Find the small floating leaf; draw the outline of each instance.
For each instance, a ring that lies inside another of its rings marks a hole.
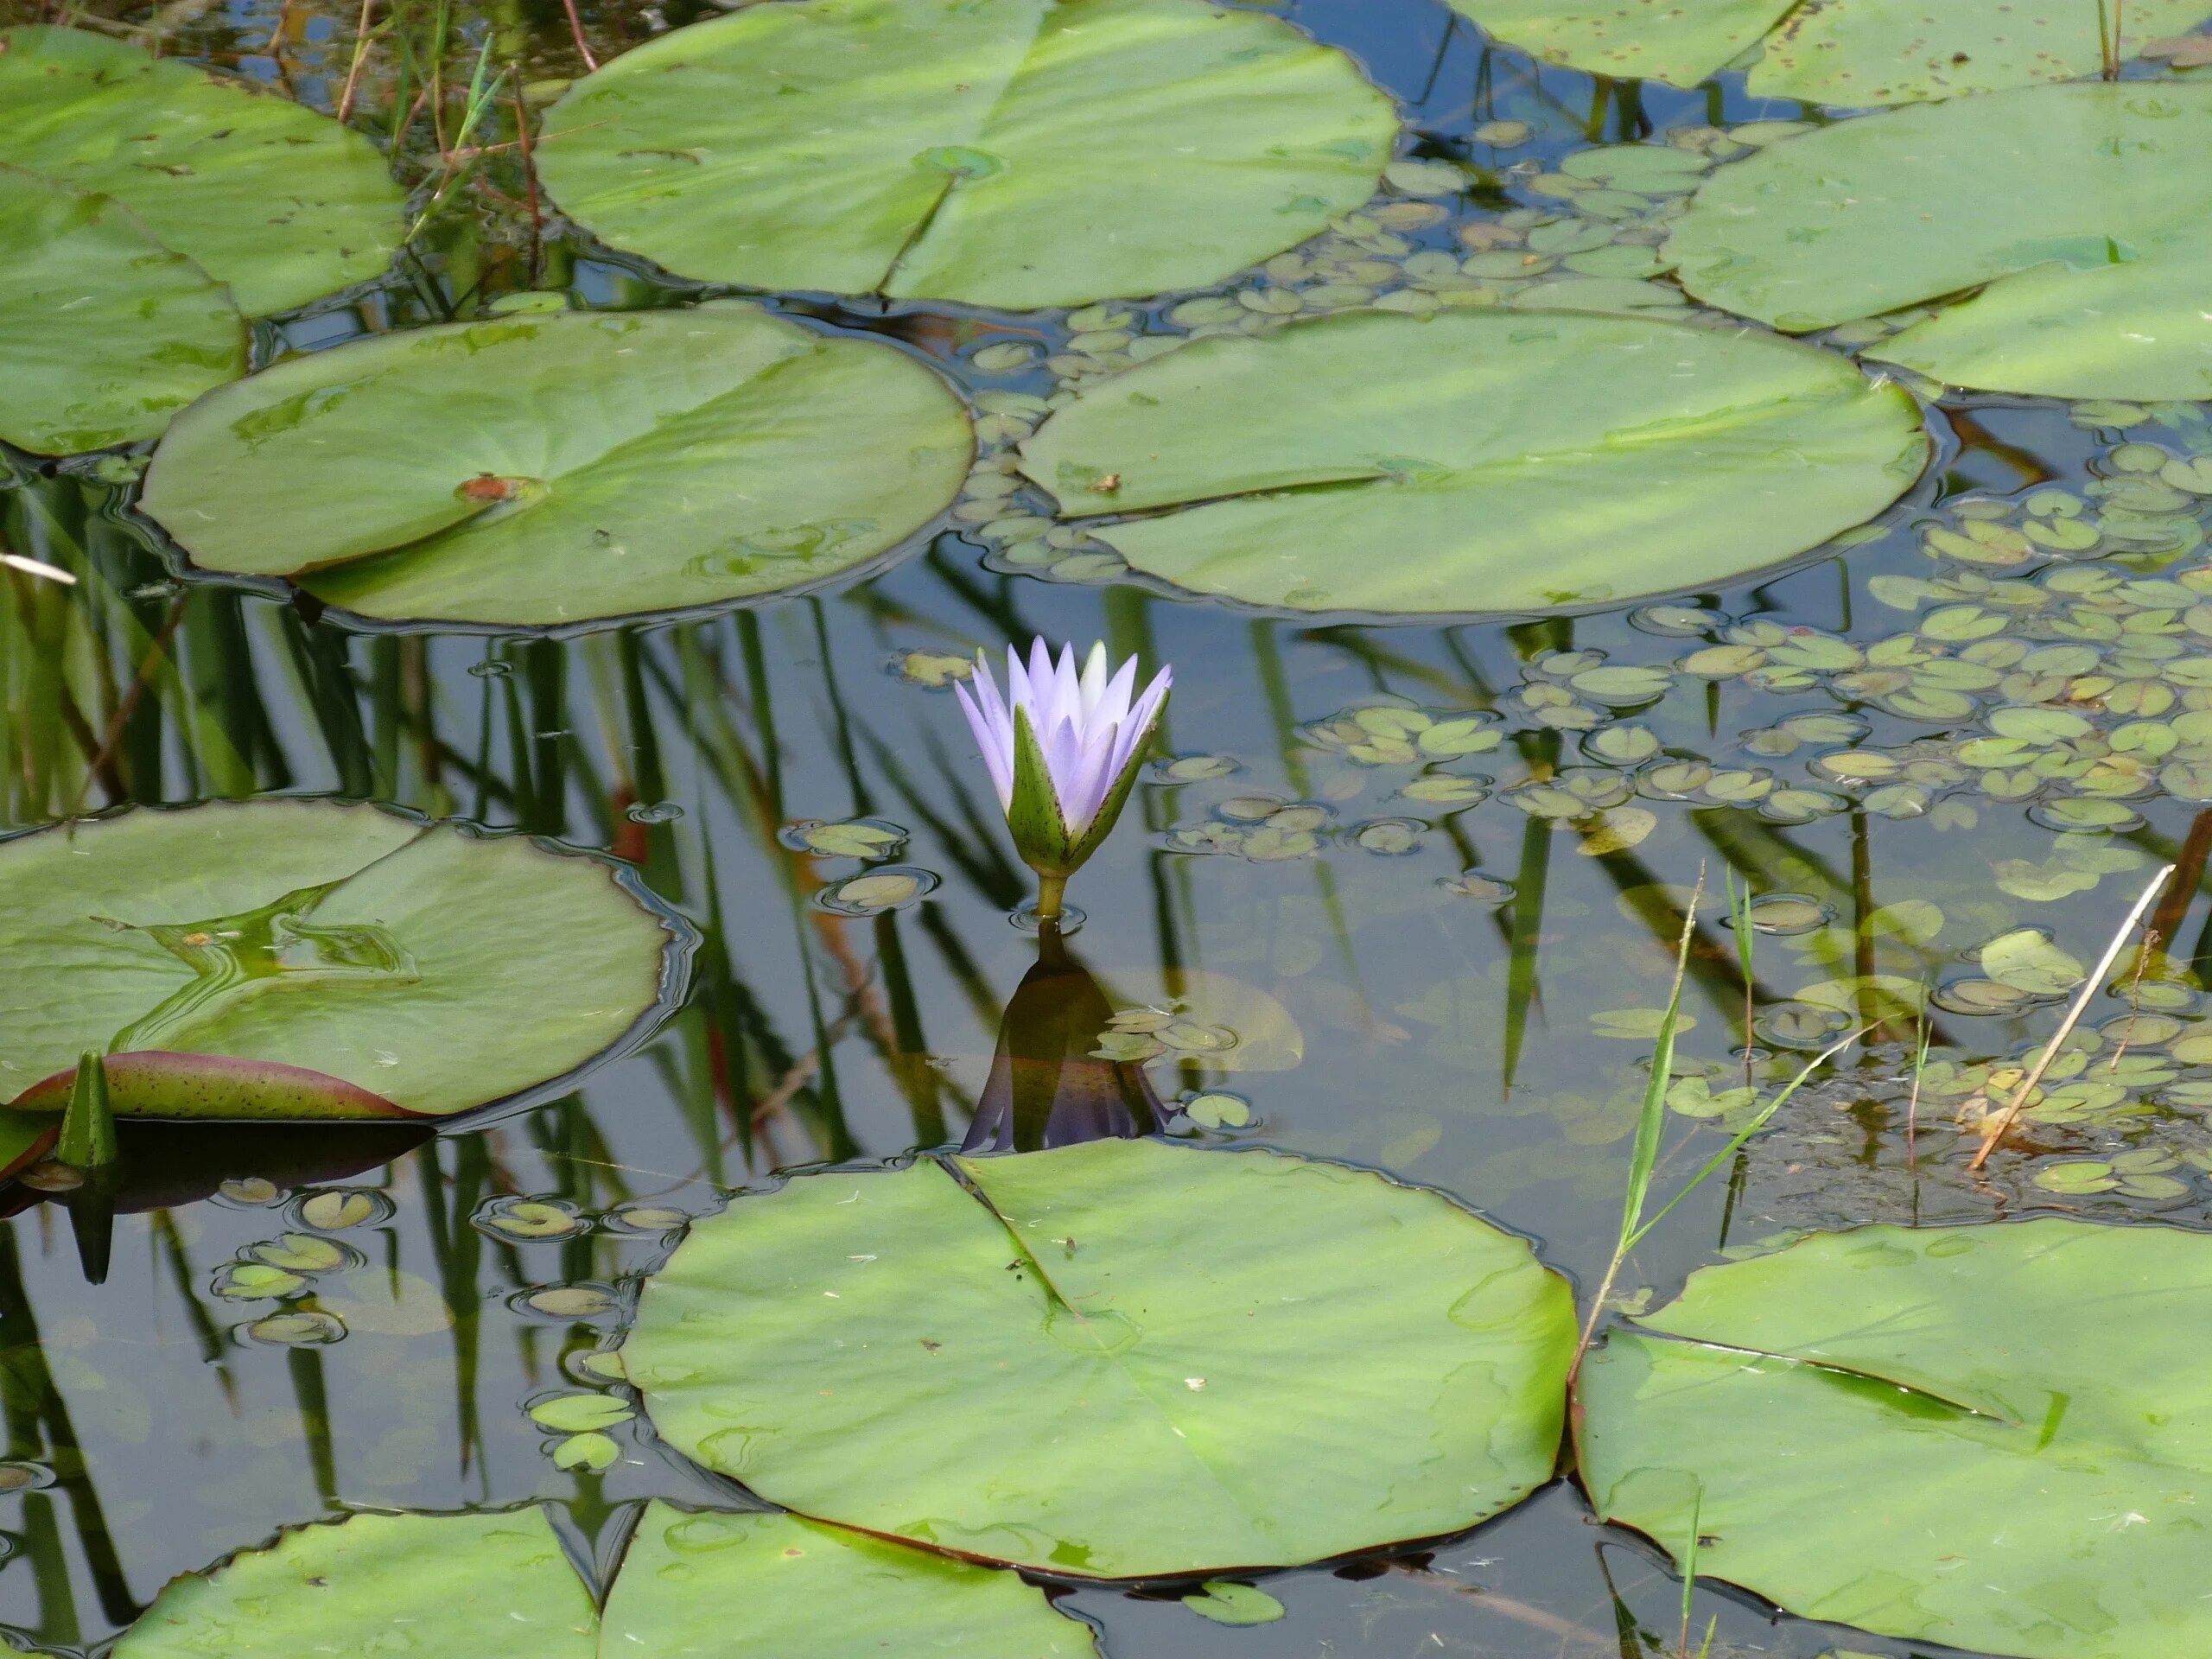
[[[528,1415],[543,1427],[566,1433],[600,1430],[632,1420],[635,1411],[623,1401],[612,1395],[579,1393],[556,1395],[531,1407]]]
[[[565,1470],[581,1468],[595,1472],[605,1471],[620,1459],[620,1447],[619,1443],[603,1433],[588,1432],[573,1435],[557,1444],[551,1453],[555,1467]]]
[[[302,1202],[300,1215],[307,1225],[326,1231],[346,1230],[390,1214],[390,1204],[378,1194],[364,1191],[329,1190],[312,1194]]]
[[[1227,1580],[1209,1580],[1198,1592],[1182,1598],[1183,1606],[1214,1622],[1229,1625],[1255,1625],[1277,1621],[1285,1617],[1285,1609],[1279,1600],[1255,1586]]]
[[[2010,931],[1982,947],[1979,957],[1984,970],[1993,982],[2032,995],[2059,995],[2078,985],[2085,976],[2081,963],[2054,943],[2048,935],[2037,929],[2024,928]]]
[[[294,1273],[311,1274],[332,1271],[360,1259],[340,1244],[311,1234],[289,1233],[280,1240],[251,1246],[251,1253],[257,1260]]]

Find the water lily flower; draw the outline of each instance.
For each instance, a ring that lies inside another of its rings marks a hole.
[[[1056,663],[1043,639],[1033,640],[1026,668],[1016,648],[1007,650],[1008,696],[1001,702],[988,662],[979,651],[973,692],[956,683],[956,696],[979,744],[1020,856],[1039,875],[1039,920],[1050,922],[1061,917],[1065,881],[1104,840],[1122,810],[1171,690],[1173,671],[1165,666],[1133,701],[1137,661],[1133,657],[1110,673],[1105,646],[1096,643],[1078,673],[1072,645],[1064,645]]]

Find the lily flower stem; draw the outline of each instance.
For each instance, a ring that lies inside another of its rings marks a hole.
[[[1039,924],[1057,924],[1064,916],[1065,891],[1068,877],[1064,874],[1040,874],[1036,914]]]

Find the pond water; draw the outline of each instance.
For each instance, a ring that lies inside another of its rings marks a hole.
[[[1173,700],[1121,827],[1073,881],[1074,950],[1122,1014],[1114,1053],[1145,1065],[1175,1139],[1343,1160],[1439,1190],[1536,1244],[1588,1296],[1605,1268],[1685,900],[1704,882],[1658,1187],[1671,1193],[1742,1122],[1711,1100],[1751,1077],[1770,1089],[1847,1031],[1853,1041],[1634,1252],[1619,1283],[1628,1310],[1665,1303],[1694,1268],[1787,1234],[1879,1222],[1929,1225],[2047,1214],[2197,1229],[2207,1220],[2212,1089],[2192,1067],[2211,931],[2200,904],[2212,774],[2190,757],[2193,681],[2158,672],[2212,651],[2187,584],[2212,507],[2205,405],[1950,391],[1912,378],[1933,459],[1866,529],[1725,586],[1639,586],[1632,601],[1501,620],[1264,609],[1183,594],[1084,540],[1010,531],[1008,442],[1055,392],[1127,363],[1127,345],[1318,287],[1446,293],[1454,262],[1488,254],[1507,293],[1588,272],[1527,248],[1531,228],[1564,216],[1601,281],[1652,284],[1639,308],[1682,303],[1667,276],[1637,266],[1680,194],[1593,212],[1554,185],[1573,156],[1645,142],[1722,163],[1840,112],[1751,92],[1735,70],[1686,91],[1538,62],[1433,0],[1292,0],[1271,11],[1350,55],[1400,106],[1405,172],[1386,216],[1213,289],[1077,314],[802,295],[769,302],[809,329],[891,343],[1005,416],[962,504],[918,541],[798,594],[543,632],[360,621],[267,578],[186,576],[173,543],[135,510],[136,461],[0,454],[0,542],[79,578],[71,588],[14,571],[0,591],[0,830],[136,804],[327,795],[529,834],[613,858],[680,939],[665,997],[587,1071],[448,1126],[125,1127],[116,1216],[17,1183],[0,1246],[0,1375],[15,1489],[0,1497],[0,1631],[29,1651],[87,1652],[132,1624],[165,1583],[293,1523],[362,1508],[442,1510],[548,1501],[574,1555],[607,1567],[642,1499],[741,1509],[753,1501],[627,1421],[608,1467],[562,1468],[531,1406],[582,1385],[685,1221],[808,1166],[891,1160],[963,1139],[1037,937],[1009,917],[1031,894],[950,688],[974,650],[1042,635],[1174,665]],[[1255,1579],[1285,1611],[1253,1629],[1201,1618],[1166,1588],[1059,1586],[1110,1655],[1623,1655],[1675,1649],[1682,1609],[1673,1564],[1561,1478],[1476,1530]],[[525,291],[614,311],[685,307],[712,293],[527,211],[512,105],[498,105],[464,163],[440,163],[423,116],[401,146],[420,231],[390,275],[253,327],[254,363],[459,318]],[[348,99],[355,8],[327,0],[94,10],[166,34],[168,52],[389,130],[398,35],[382,35]],[[1969,1173],[1990,1067],[2024,1064],[2157,868],[2178,859],[2182,882],[2154,914],[2165,950],[2124,954],[2020,1137]],[[401,8],[418,41],[447,22],[444,118],[457,119],[483,42],[542,105],[584,66],[560,5]],[[1694,1611],[1715,1653],[1929,1652],[1704,1584]],[[225,1266],[302,1231],[332,1242],[305,1299],[244,1295]],[[601,61],[710,9],[584,7],[582,35]],[[2022,738],[1993,709],[2088,707],[1993,761],[1960,747]],[[885,825],[870,861],[808,844],[806,825]],[[1756,893],[1749,1002],[1726,892]],[[1503,741],[1422,752],[1420,731],[1452,721]],[[2084,544],[2021,534],[2107,516]],[[359,504],[306,500],[286,517],[346,518]],[[839,892],[870,868],[914,880]],[[1929,1064],[1914,1079],[1922,986]]]

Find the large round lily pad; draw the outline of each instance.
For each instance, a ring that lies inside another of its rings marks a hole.
[[[1529,612],[1606,602],[1731,581],[1808,550],[1881,511],[1912,483],[1929,453],[1915,404],[1898,388],[1875,386],[1845,361],[1768,335],[1637,319],[1566,315],[1344,313],[1264,335],[1206,337],[1084,391],[1022,447],[1022,469],[1137,569],[1197,592],[1296,610],[1397,613]]]
[[[1980,290],[1891,335],[1867,353],[1957,386],[2070,397],[2212,398],[2212,310],[2204,278],[2212,248],[2212,85],[2123,82],[2024,89],[1866,117],[1780,142],[1711,175],[1676,226],[1665,250],[1689,291],[1713,304],[1796,333]]]
[[[1581,1469],[1600,1512],[1682,1555],[1696,1508],[1699,1573],[1743,1586],[1795,1612],[1917,1642],[2041,1659],[2191,1659],[2212,1648],[2212,1601],[2203,1597],[2207,1510],[2212,1510],[2212,1389],[2203,1361],[2203,1332],[2212,1318],[2212,1237],[2165,1228],[2044,1219],[2017,1224],[1912,1230],[1884,1226],[1810,1236],[1775,1255],[1694,1274],[1680,1300],[1612,1337],[1584,1366],[1577,1400]]]
[[[1370,1173],[1268,1153],[1205,1153],[1159,1142],[1107,1140],[1046,1152],[808,1176],[697,1224],[645,1292],[624,1361],[663,1437],[696,1459],[804,1513],[1055,1573],[1107,1578],[1180,1575],[1222,1567],[1300,1562],[1465,1527],[1510,1505],[1551,1475],[1573,1324],[1569,1290],[1528,1247],[1435,1195]]]
[[[175,1580],[114,1647],[114,1659],[370,1659],[399,1650],[426,1659],[617,1659],[617,1656],[716,1656],[716,1659],[856,1659],[887,1652],[959,1654],[968,1659],[1071,1659],[1096,1651],[1089,1628],[1053,1611],[1043,1594],[1014,1576],[782,1514],[682,1511],[657,1500],[645,1507],[601,1615],[542,1509],[471,1515],[362,1515],[286,1531],[268,1547],[239,1554],[208,1573]]]
[[[74,191],[110,195],[126,206],[162,245],[188,257],[230,289],[239,308],[251,315],[282,311],[385,270],[401,237],[404,199],[379,152],[365,137],[270,92],[150,54],[142,46],[67,28],[29,26],[0,31],[0,165],[25,168]]]
[[[1752,96],[1847,105],[1899,104],[2095,74],[2103,62],[2099,7],[2077,0],[1460,0],[1448,2],[1496,36],[1544,60],[1605,76],[1650,79],[1688,87],[1712,77],[1763,40],[1746,87]],[[2126,0],[2119,5],[2125,48],[2188,30],[2211,10],[2202,0]]]
[[[9,993],[0,999],[0,1097],[58,1110],[67,1090],[35,1085],[73,1067],[86,1048],[156,1058],[112,1064],[115,1109],[124,1115],[354,1116],[459,1112],[564,1075],[619,1040],[658,1001],[671,933],[596,861],[554,854],[525,837],[480,837],[357,805],[289,800],[133,812],[0,842],[0,958],[8,963]]]
[[[1188,0],[797,0],[687,28],[638,48],[577,85],[549,112],[537,159],[548,188],[569,215],[601,238],[685,276],[763,288],[953,300],[1031,308],[1205,285],[1305,239],[1372,195],[1395,137],[1395,108],[1348,60],[1277,19]]]
[[[172,1580],[113,1648],[115,1659],[196,1659],[217,1652],[230,1659],[351,1659],[403,1649],[425,1659],[527,1653],[534,1659],[593,1659],[597,1650],[594,1599],[568,1559],[543,1510],[436,1516],[358,1513],[336,1524],[315,1524],[288,1530],[266,1548],[240,1552],[207,1573]]]
[[[246,327],[225,289],[192,260],[161,245],[136,217],[112,198],[73,193],[35,174],[0,164],[0,373],[7,382],[0,404],[0,439],[40,454],[67,454],[156,436],[178,408],[246,370]]]
[[[205,569],[293,577],[319,597],[365,616],[500,624],[552,624],[688,607],[785,590],[851,569],[899,544],[950,505],[972,459],[973,434],[960,402],[939,375],[892,346],[810,330],[748,303],[721,302],[689,310],[516,316],[387,334],[291,359],[209,396],[177,421],[156,453],[141,503]]]

